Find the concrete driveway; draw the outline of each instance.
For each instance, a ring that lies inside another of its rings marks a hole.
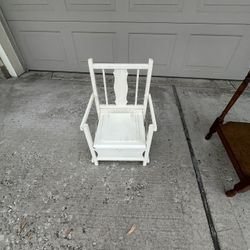
[[[232,187],[238,180],[233,168],[216,134],[210,141],[205,141],[204,137],[214,119],[221,111],[233,93],[239,82],[193,79],[161,78],[153,77],[151,90],[158,123],[158,131],[154,137],[150,156],[151,162],[144,168],[141,163],[131,162],[102,162],[98,167],[92,164],[88,147],[83,133],[78,129],[91,92],[91,87],[88,75],[68,73],[28,72],[18,79],[0,80],[0,245],[1,249],[69,249],[136,250],[177,249],[204,250],[208,249],[243,250],[250,249],[250,192],[239,194],[232,198],[226,198],[224,190]],[[233,119],[249,120],[250,92],[246,92],[229,116]],[[90,126],[96,126],[96,115],[94,111],[90,114]]]

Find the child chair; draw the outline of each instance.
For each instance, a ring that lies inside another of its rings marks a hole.
[[[144,166],[149,162],[149,155],[153,134],[157,129],[155,114],[152,99],[150,93],[150,87],[153,65],[153,60],[150,58],[147,64],[137,64],[93,63],[92,57],[88,62],[93,92],[90,97],[87,107],[80,126],[80,130],[84,132],[92,157],[92,162],[97,166],[99,161],[142,161]],[[133,104],[128,104],[127,98],[128,92],[128,84],[127,80],[128,74],[128,70],[136,72],[135,91]],[[93,141],[89,127],[87,123],[88,117],[94,101],[98,118],[98,124]],[[113,70],[114,80],[114,94],[115,102],[111,104],[108,97],[108,93],[106,77],[106,71]],[[140,71],[146,71],[146,82],[143,100],[142,104],[138,104],[138,98]],[[96,70],[101,70],[103,81],[105,103],[101,103],[96,80]],[[148,107],[151,118],[151,123],[147,127],[145,120]]]

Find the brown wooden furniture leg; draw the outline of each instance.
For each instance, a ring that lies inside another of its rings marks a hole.
[[[242,193],[248,191],[250,188],[250,183],[248,182],[240,182],[236,184],[235,184],[234,188],[231,190],[226,191],[225,193],[228,197],[232,197],[236,195],[238,193]]]
[[[217,130],[218,125],[223,122],[221,121],[220,117],[217,117],[216,119],[210,128],[208,133],[205,137],[206,141],[207,139],[208,141]]]
[[[247,87],[250,81],[250,70],[244,80],[238,88],[233,96],[226,107],[223,111],[221,115],[218,117],[216,119],[210,128],[209,132],[208,133],[205,137],[206,140],[209,140],[212,136],[217,130],[218,125],[223,123],[226,115],[238,99]]]

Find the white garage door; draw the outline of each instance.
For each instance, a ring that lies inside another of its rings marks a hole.
[[[104,62],[143,62],[149,57],[153,58],[155,62],[154,74],[172,76],[239,79],[243,77],[250,67],[250,0],[102,0],[0,0],[1,7],[29,69],[60,71],[87,71],[87,58],[93,57],[95,61]]]

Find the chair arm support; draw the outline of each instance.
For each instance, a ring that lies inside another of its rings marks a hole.
[[[93,148],[93,140],[90,132],[89,125],[86,123],[92,106],[94,99],[94,94],[92,93],[89,100],[86,110],[81,123],[80,128],[81,131],[84,131],[87,142],[92,156],[92,160],[96,166],[97,164],[98,166],[98,162],[96,154]]]
[[[151,94],[149,94],[148,100],[150,112],[152,121],[153,129],[153,131],[157,131],[157,125],[155,115],[153,104]]]
[[[83,131],[84,129],[84,125],[85,125],[89,115],[94,99],[94,94],[92,93],[89,100],[86,110],[84,115],[80,126],[80,130]]]
[[[146,165],[149,161],[149,154],[151,146],[153,135],[154,131],[156,131],[153,124],[150,124],[149,126],[147,135],[146,140],[146,150],[144,155],[143,166],[147,166]]]

